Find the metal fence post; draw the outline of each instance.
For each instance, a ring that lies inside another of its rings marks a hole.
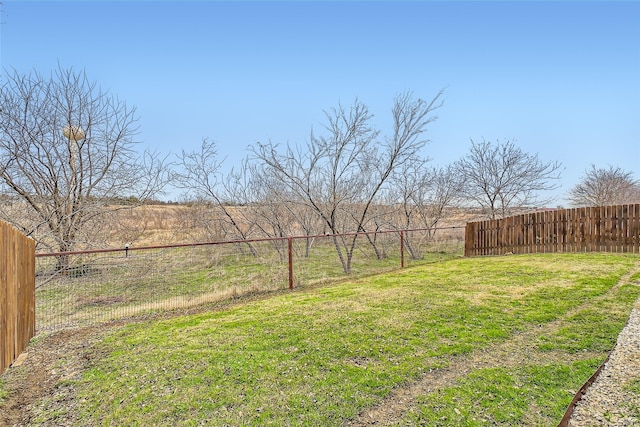
[[[401,230],[400,233],[400,242],[401,262],[401,268],[405,268],[404,251],[405,247],[404,246],[405,238],[405,234],[404,230]]]
[[[292,290],[294,285],[292,284],[294,283],[293,278],[293,239],[292,237],[288,237],[288,251],[289,283],[289,289]]]

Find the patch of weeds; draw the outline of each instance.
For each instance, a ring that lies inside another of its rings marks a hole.
[[[0,379],[0,405],[4,404],[4,403],[7,398],[9,394],[4,388],[4,385],[2,379]]]
[[[640,396],[640,378],[636,378],[626,384],[624,388],[627,392],[628,391],[633,394]]]
[[[629,415],[636,418],[636,419],[640,419],[640,378],[636,377],[628,382],[623,386],[623,390],[634,397],[628,401],[624,404],[628,409]]]
[[[527,366],[519,368],[505,368],[501,367],[476,370],[458,381],[456,386],[446,388],[420,397],[416,410],[406,415],[399,425],[449,426],[453,425],[470,426],[555,425],[574,396],[569,390],[578,388],[592,373],[598,366],[599,360],[584,360],[569,365],[557,364],[542,366]]]

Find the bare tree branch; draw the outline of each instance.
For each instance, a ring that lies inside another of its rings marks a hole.
[[[575,206],[598,206],[631,203],[640,203],[640,181],[633,179],[633,173],[611,165],[607,168],[597,168],[593,163],[590,169],[586,171],[580,182],[571,189],[568,194],[569,201]]]
[[[471,140],[471,147],[469,153],[455,164],[456,173],[465,180],[463,190],[467,200],[487,211],[490,218],[510,215],[515,209],[547,202],[539,193],[558,188],[559,185],[553,182],[560,179],[561,164],[557,162],[542,162],[537,155],[532,155],[524,152],[510,141],[492,143],[484,140],[478,144]]]
[[[54,248],[59,251],[68,251],[81,245],[90,245],[92,241],[90,225],[98,217],[109,212],[108,202],[116,197],[135,196],[140,202],[155,196],[162,190],[168,179],[166,160],[153,153],[146,153],[141,159],[135,150],[133,138],[137,131],[137,119],[134,108],[103,91],[82,72],[59,68],[48,79],[37,73],[21,74],[16,71],[9,75],[0,90],[0,182],[28,206],[30,213],[21,217],[7,217],[0,209],[0,215],[20,228],[30,230],[38,245]]]
[[[370,123],[372,116],[366,106],[356,99],[348,110],[341,105],[325,113],[327,134],[319,136],[312,132],[309,141],[304,148],[288,145],[281,151],[277,145],[270,143],[258,143],[252,148],[255,158],[263,163],[285,187],[290,195],[316,213],[326,227],[326,231],[334,236],[334,243],[345,272],[349,273],[357,236],[339,239],[335,234],[365,231],[372,218],[373,207],[392,173],[406,163],[419,156],[422,149],[428,141],[423,136],[427,125],[436,119],[432,112],[442,105],[440,91],[430,103],[413,97],[409,92],[395,98],[392,111],[394,122],[394,134],[381,143],[378,139],[379,131],[372,128]]]

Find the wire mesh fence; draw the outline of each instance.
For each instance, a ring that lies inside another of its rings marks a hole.
[[[129,318],[137,318],[164,311],[184,311],[251,293],[272,291],[291,287],[302,288],[345,278],[357,278],[418,264],[437,261],[461,255],[464,249],[463,228],[450,227],[445,229],[433,229],[300,237],[160,246],[110,250],[36,255],[36,325],[38,333]]]

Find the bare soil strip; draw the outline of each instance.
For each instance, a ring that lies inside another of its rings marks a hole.
[[[16,426],[28,425],[32,417],[31,407],[35,403],[43,399],[54,397],[60,383],[66,379],[70,379],[82,372],[88,361],[88,349],[96,342],[100,340],[100,331],[98,327],[69,331],[63,331],[47,337],[37,344],[29,347],[27,357],[19,368],[10,368],[3,376],[5,388],[9,395],[0,410],[0,426]]]

